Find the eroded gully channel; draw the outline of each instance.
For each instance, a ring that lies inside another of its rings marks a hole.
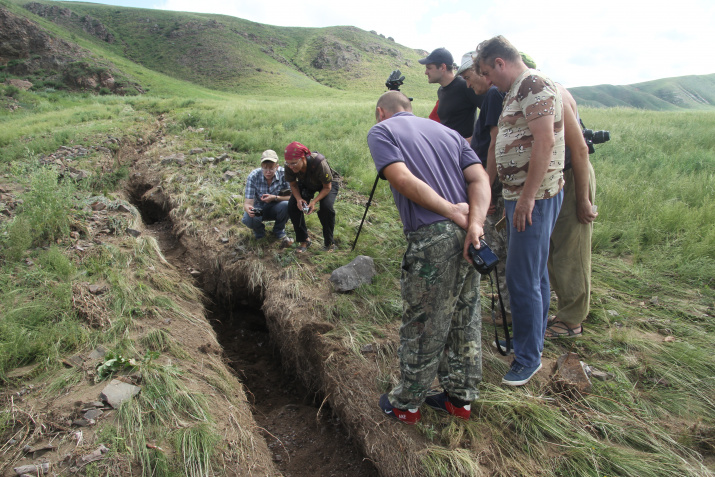
[[[372,477],[379,475],[372,463],[363,457],[355,444],[342,425],[339,418],[333,414],[327,401],[305,388],[297,378],[282,371],[280,352],[273,345],[261,308],[260,297],[252,296],[232,297],[228,306],[224,297],[208,295],[208,303],[204,304],[207,318],[213,327],[228,359],[230,367],[246,389],[255,420],[262,431],[276,466],[284,475],[289,477],[318,476]],[[180,270],[187,270],[193,265],[191,254],[173,234],[171,222],[166,211],[139,201],[134,201],[139,208],[146,226],[145,232],[156,238],[166,259]]]

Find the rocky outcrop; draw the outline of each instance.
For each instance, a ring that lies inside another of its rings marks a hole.
[[[81,28],[84,31],[108,43],[113,43],[115,39],[114,35],[98,20],[88,15],[80,16],[68,8],[65,8],[54,5],[46,5],[34,2],[24,5],[24,8],[41,17],[46,18],[58,24],[65,26],[73,26]]]
[[[333,41],[322,46],[311,63],[312,66],[317,69],[327,69],[334,70],[343,69],[357,63],[361,60],[361,56],[359,52],[355,50],[352,46]]]
[[[0,65],[5,66],[5,72],[26,82],[44,84],[51,87],[90,90],[123,94],[130,90],[135,94],[143,92],[137,84],[126,81],[117,81],[114,69],[111,64],[100,65],[91,57],[90,53],[71,43],[53,36],[34,22],[12,13],[6,9],[0,7]],[[38,4],[28,4],[35,5],[38,11],[61,18],[71,17],[72,13],[67,9],[54,6],[50,7]],[[87,25],[99,28],[90,17],[83,17],[82,21]]]
[[[28,59],[32,55],[38,55],[48,57],[56,57],[72,50],[71,46],[67,43],[52,37],[45,32],[36,24],[26,19],[13,14],[4,8],[0,8],[0,65],[7,65],[14,60]]]

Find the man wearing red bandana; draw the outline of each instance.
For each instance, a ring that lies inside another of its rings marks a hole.
[[[305,146],[298,142],[293,142],[286,147],[284,155],[286,168],[285,179],[289,182],[292,194],[288,204],[288,212],[296,234],[296,239],[299,243],[296,253],[303,253],[311,245],[304,216],[313,213],[316,205],[320,201],[320,208],[317,213],[323,229],[324,250],[329,251],[334,250],[334,240],[333,235],[335,223],[335,215],[334,204],[339,188],[339,174],[332,169],[323,155],[317,152],[312,152]]]

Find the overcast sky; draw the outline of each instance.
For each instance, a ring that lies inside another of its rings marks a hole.
[[[481,0],[359,0],[347,2],[335,0],[92,0],[96,3],[169,10],[224,14],[271,25],[313,27],[352,25],[368,31],[374,30],[405,46],[429,51],[440,46],[448,48],[458,64],[464,52],[473,50],[480,41],[502,33],[519,49],[531,55],[541,70],[567,87],[607,84],[622,85],[675,76],[715,73],[715,0],[681,0],[673,3],[632,0],[541,0],[501,2],[488,2]]]

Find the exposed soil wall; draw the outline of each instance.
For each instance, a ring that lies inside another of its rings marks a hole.
[[[189,234],[179,220],[172,225],[177,238],[189,255],[190,268],[194,270],[201,288],[229,310],[242,302],[247,305],[261,307],[272,341],[279,350],[285,373],[298,377],[308,392],[321,396],[365,456],[383,476],[415,476],[424,475],[421,457],[427,450],[425,441],[418,431],[384,416],[376,404],[380,391],[378,380],[380,373],[378,363],[388,360],[396,367],[393,353],[397,343],[390,340],[375,344],[370,351],[358,354],[348,348],[341,338],[331,332],[335,327],[319,311],[318,303],[332,299],[327,279],[318,283],[303,283],[289,272],[251,255],[242,255],[226,244],[220,245],[208,234]],[[171,209],[171,198],[157,188],[158,182],[144,172],[133,175],[132,194],[141,204],[142,209],[150,211],[166,211]]]

